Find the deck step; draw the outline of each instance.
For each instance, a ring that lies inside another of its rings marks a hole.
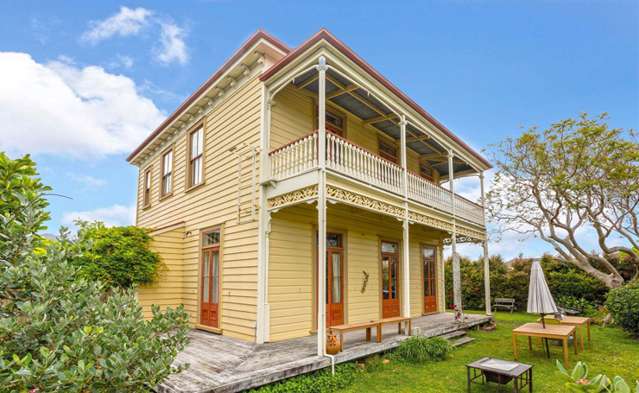
[[[456,330],[442,335],[438,337],[440,337],[449,340],[463,336],[467,335],[465,330]]]
[[[463,336],[454,340],[450,340],[451,343],[453,347],[458,347],[469,343],[474,341],[476,339],[467,336]]]

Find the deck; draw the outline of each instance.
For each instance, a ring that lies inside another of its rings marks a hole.
[[[190,363],[190,367],[181,373],[171,376],[155,389],[161,393],[228,393],[241,391],[330,366],[330,358],[316,356],[316,336],[311,336],[260,345],[194,329],[190,334],[190,342],[185,350],[177,356],[176,364]],[[336,356],[336,363],[349,361],[394,348],[407,337],[397,334],[397,325],[386,325],[383,330],[383,339],[381,343],[365,342],[365,334],[363,330],[346,333],[344,337],[344,350]],[[455,323],[453,313],[439,313],[413,319],[413,335],[431,337],[474,327],[489,322],[490,316],[467,314],[464,323]]]

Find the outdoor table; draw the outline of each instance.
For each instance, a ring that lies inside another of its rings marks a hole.
[[[558,325],[548,324],[545,328],[539,323],[527,323],[517,328],[513,329],[512,334],[512,338],[513,352],[515,360],[518,360],[519,356],[517,345],[517,336],[527,336],[529,349],[532,350],[532,337],[538,337],[542,338],[562,341],[564,364],[567,368],[569,366],[568,343],[569,336],[573,336],[574,353],[577,354],[577,330],[575,326],[569,325]]]
[[[564,316],[564,318],[560,320],[556,319],[554,315],[549,315],[545,316],[546,320],[556,321],[560,323],[559,324],[576,326],[581,328],[580,338],[581,350],[584,351],[584,332],[583,330],[585,326],[588,342],[588,346],[591,347],[591,334],[590,332],[591,318],[586,317],[570,316]]]
[[[533,377],[532,370],[533,366],[520,363],[486,357],[466,365],[467,371],[467,391],[471,393],[471,384],[477,379],[481,379],[481,383],[491,382],[504,385],[513,380],[513,392],[519,392],[527,385],[529,393],[533,391]]]

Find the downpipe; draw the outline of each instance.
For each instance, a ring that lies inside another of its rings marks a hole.
[[[335,374],[335,357],[336,356],[325,353],[324,356],[330,358],[331,362],[331,371],[333,377]]]

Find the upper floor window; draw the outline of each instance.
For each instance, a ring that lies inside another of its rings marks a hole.
[[[343,114],[331,109],[327,108],[325,114],[325,124],[326,130],[343,137],[345,136],[346,118]],[[315,119],[317,124],[318,122],[317,115]]]
[[[428,161],[422,161],[420,164],[420,176],[425,179],[431,182],[433,182],[433,172],[432,167]]]
[[[203,163],[204,141],[204,134],[203,127],[201,126],[189,134],[189,160],[188,164],[189,170],[189,188],[200,184],[203,182],[203,169],[204,161]]]
[[[145,208],[146,207],[150,205],[151,199],[151,168],[145,169],[144,176],[143,200],[143,204]]]
[[[161,191],[161,195],[164,196],[171,194],[173,189],[173,148],[164,153],[162,157],[162,172]]]
[[[399,162],[398,161],[398,157],[396,145],[385,138],[379,136],[378,141],[378,147],[379,155],[384,158],[395,163]]]

